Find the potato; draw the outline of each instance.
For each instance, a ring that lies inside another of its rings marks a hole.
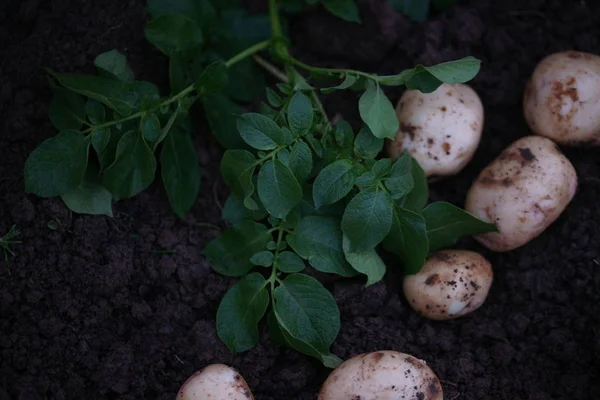
[[[424,317],[436,320],[446,320],[463,316],[477,309],[485,302],[493,280],[493,274],[491,264],[481,255],[472,251],[460,250],[444,250],[431,254],[418,274],[405,276],[403,284],[404,294],[412,308]]]
[[[234,369],[228,366],[221,364],[212,364],[199,371],[194,374],[183,384],[178,393],[176,399],[179,400],[203,400],[207,399],[218,400],[224,400],[228,399],[235,400],[253,400],[254,398],[244,378]]]
[[[490,249],[499,252],[507,251],[520,247],[539,235],[558,218],[575,194],[577,187],[577,176],[574,167],[551,140],[540,136],[529,136],[520,139],[510,145],[490,164],[482,171],[469,190],[466,201],[466,210],[475,215],[496,224],[499,231],[476,236],[477,240]]]
[[[600,145],[600,56],[574,51],[565,51],[553,54],[543,59],[537,66],[525,89],[523,104],[524,114],[531,130],[536,134],[547,137],[561,144],[570,145],[585,144]]]
[[[479,144],[484,123],[484,115],[483,106],[476,92],[468,86],[463,84],[443,84],[434,92],[426,94],[416,90],[407,90],[399,100],[396,110],[399,121],[400,128],[394,141],[386,141],[386,152],[390,158],[395,159],[406,149],[419,163],[428,177],[438,177],[454,175],[463,169],[471,159]]]
[[[410,355],[394,351],[387,350],[358,355],[344,362],[332,372],[322,386],[317,400],[372,400],[376,399],[381,400],[417,399],[422,400],[443,400],[443,394],[440,382],[432,370],[422,361]]]

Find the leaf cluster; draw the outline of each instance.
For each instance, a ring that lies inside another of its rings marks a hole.
[[[232,226],[202,250],[215,271],[225,275],[242,278],[225,294],[217,314],[218,335],[233,352],[247,351],[259,341],[259,322],[265,315],[272,340],[320,360],[328,367],[336,367],[341,360],[329,351],[340,327],[339,310],[331,294],[312,276],[311,269],[345,277],[364,275],[368,286],[380,281],[387,269],[378,252],[380,245],[404,263],[406,273],[417,273],[430,252],[452,245],[461,237],[495,230],[494,226],[446,202],[428,203],[428,187],[426,177],[418,163],[406,152],[397,159],[377,158],[383,147],[384,139],[394,128],[382,123],[388,116],[391,125],[396,113],[376,82],[368,85],[359,107],[366,124],[357,132],[344,120],[332,127],[322,112],[309,84],[302,80],[279,85],[277,91],[268,88],[268,104],[263,104],[261,113],[246,113],[236,119],[237,133],[250,148],[225,151],[220,167],[222,177],[232,192],[224,207],[222,218]],[[390,111],[380,105],[386,103]]]
[[[49,107],[49,117],[58,134],[39,145],[30,155],[25,166],[25,190],[42,197],[60,196],[71,210],[78,213],[112,215],[112,201],[132,197],[152,185],[159,167],[163,184],[174,212],[182,218],[194,204],[200,189],[201,173],[193,143],[189,111],[196,100],[201,99],[212,131],[221,144],[227,148],[238,147],[242,142],[231,141],[231,116],[242,112],[236,101],[249,101],[264,92],[264,76],[250,59],[241,60],[228,68],[223,60],[269,36],[269,21],[265,15],[249,15],[233,1],[211,0],[148,0],[148,11],[151,18],[145,28],[146,39],[169,58],[170,95],[162,96],[154,83],[136,80],[125,56],[115,49],[98,55],[94,61],[98,75],[77,75],[51,72],[53,97]]]

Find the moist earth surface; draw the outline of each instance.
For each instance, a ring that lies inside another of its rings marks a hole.
[[[0,258],[0,400],[75,399],[173,399],[180,385],[196,370],[214,361],[238,367],[258,399],[314,399],[329,371],[314,360],[271,343],[264,325],[259,345],[244,354],[231,354],[216,336],[215,315],[220,299],[235,280],[212,273],[199,250],[219,232],[201,223],[222,225],[218,216],[228,192],[217,175],[221,151],[200,115],[195,120],[195,146],[203,171],[201,196],[184,222],[172,213],[159,183],[133,199],[115,204],[115,218],[72,215],[59,199],[43,199],[24,194],[23,169],[27,155],[54,131],[47,117],[50,92],[44,68],[65,72],[93,73],[93,59],[98,53],[115,48],[126,54],[138,77],[166,87],[167,60],[144,40],[143,29],[146,17],[142,1],[40,0],[3,0],[0,13],[0,235],[15,225],[22,233],[7,262]],[[471,315],[454,321],[436,322],[420,318],[410,308],[401,294],[402,269],[391,260],[386,280],[365,290],[363,281],[323,278],[341,308],[342,328],[331,350],[344,359],[362,352],[393,349],[424,359],[442,380],[446,399],[577,400],[600,398],[600,312],[600,160],[597,149],[564,149],[581,178],[578,192],[566,211],[544,234],[521,249],[502,254],[490,253],[471,240],[462,240],[458,246],[483,252],[494,265],[495,279],[487,304]],[[348,67],[389,74],[419,63],[430,64],[470,55],[483,60],[482,71],[472,83],[484,102],[486,119],[482,143],[470,165],[459,175],[432,185],[431,200],[447,200],[462,207],[467,189],[480,170],[513,140],[529,134],[520,106],[525,83],[539,59],[554,51],[570,49],[600,53],[600,2],[545,0],[466,0],[425,23],[414,23],[395,12],[385,0],[359,0],[363,25],[346,23],[317,8],[294,17],[290,24],[293,53],[302,60],[324,66]],[[327,111],[358,124],[357,94],[344,92],[325,98]],[[249,7],[256,12],[265,11],[263,2],[256,1]],[[394,102],[400,97],[400,89],[387,92]]]

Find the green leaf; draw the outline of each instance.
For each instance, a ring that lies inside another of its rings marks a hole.
[[[323,4],[328,11],[334,15],[344,20],[351,22],[361,23],[361,21],[358,8],[354,0],[324,0]]]
[[[118,129],[106,130],[103,129],[92,132],[92,144],[98,155],[98,159],[100,163],[101,171],[106,170],[114,161],[118,144],[124,133]]]
[[[380,243],[389,233],[392,223],[393,204],[391,199],[387,193],[375,186],[367,188],[359,193],[348,203],[341,222],[341,230],[346,234],[350,241],[349,252],[364,252],[372,249]]]
[[[303,218],[293,234],[288,235],[286,239],[291,248],[303,258],[309,261],[310,265],[321,272],[339,274],[337,275],[348,277],[356,275],[356,273],[346,261],[342,246],[342,233],[340,229],[340,220],[336,218],[321,216],[309,216]]]
[[[429,205],[422,211],[421,215],[425,220],[427,228],[427,234],[429,241],[429,252],[433,252],[454,245],[459,238],[481,234],[489,232],[497,232],[496,226],[481,219],[447,202],[436,202]]]
[[[242,139],[237,130],[236,121],[236,116],[241,114],[245,111],[239,106],[224,95],[216,94],[218,95],[207,96],[203,97],[203,106],[212,134],[225,149],[240,149],[248,147]]]
[[[196,90],[202,95],[211,94],[215,94],[226,88],[228,84],[228,71],[224,61],[217,61],[207,66],[202,72],[199,78],[196,80],[195,85]]]
[[[243,102],[249,102],[258,97],[264,92],[265,84],[265,79],[262,71],[250,58],[239,62],[228,68],[229,74],[229,84],[227,90],[227,94],[234,99]]]
[[[68,130],[79,130],[85,121],[85,104],[82,98],[78,94],[60,87],[53,88],[53,96],[49,106],[49,117],[51,122],[59,131]]]
[[[374,136],[372,132],[369,128],[365,126],[361,129],[354,142],[354,149],[357,154],[361,157],[367,159],[373,159],[380,153],[383,148],[384,144],[384,140],[380,138]]]
[[[276,266],[279,271],[286,273],[296,273],[301,271],[305,269],[305,265],[303,260],[295,253],[289,251],[285,251],[280,253],[276,261]]]
[[[105,150],[110,142],[111,136],[110,128],[105,128],[99,129],[92,131],[91,136],[91,142],[93,147],[100,159],[102,154]]]
[[[358,78],[356,75],[349,74],[345,74],[344,76],[344,80],[338,85],[326,88],[321,88],[321,92],[328,94],[336,90],[342,90],[350,88],[357,82]]]
[[[383,246],[387,251],[396,255],[402,260],[405,265],[405,274],[411,274],[417,273],[422,267],[427,256],[429,247],[425,221],[423,217],[418,214],[400,207],[394,207],[393,219],[393,223],[388,236],[384,239]]]
[[[332,204],[344,198],[351,191],[356,179],[356,175],[352,161],[343,159],[333,162],[320,171],[315,180],[313,186],[313,198],[315,206],[318,210],[322,205]]]
[[[378,177],[372,172],[371,171],[367,171],[361,175],[356,179],[355,185],[359,187],[362,190],[368,187],[376,185],[379,181]]]
[[[263,115],[255,113],[246,113],[239,117],[237,124],[237,130],[244,141],[249,145],[258,150],[271,150],[276,148],[280,145],[285,145],[285,140],[284,135],[280,127],[271,119]]]
[[[301,274],[292,274],[282,281],[273,291],[273,308],[278,322],[282,329],[294,339],[309,345],[321,353],[328,353],[329,348],[335,339],[340,329],[340,321],[339,310],[333,296],[314,278]]]
[[[367,276],[367,287],[378,282],[383,279],[386,271],[386,265],[376,251],[372,249],[365,252],[350,252],[350,241],[345,234],[343,240],[343,246],[345,257],[349,264],[357,271]]]
[[[252,178],[257,165],[257,161],[251,153],[245,150],[229,150],[224,153],[221,161],[220,168],[221,174],[225,182],[239,198],[243,199],[244,203],[247,208],[249,198],[254,192],[254,186]]]
[[[270,251],[268,251],[264,250],[255,254],[250,258],[250,262],[254,265],[262,266],[265,267],[269,267],[273,265],[274,258],[274,254]]]
[[[71,90],[100,102],[114,110],[121,115],[129,115],[133,109],[141,108],[146,105],[153,104],[160,98],[158,88],[154,85],[148,82],[126,82],[104,77],[97,76],[51,73],[57,79],[61,85]]]
[[[156,168],[156,160],[153,153],[139,132],[129,131],[123,135],[119,142],[117,147],[115,160],[105,171],[103,177],[103,183],[112,193],[120,198],[130,198],[147,188],[153,182]]]
[[[261,274],[257,273],[253,273],[244,277],[226,293],[221,302],[218,309],[216,318],[217,332],[219,337],[227,346],[233,352],[241,352],[249,350],[257,344],[259,340],[258,324],[264,315],[269,303],[269,296],[266,288],[267,282]]]
[[[216,23],[216,10],[209,0],[148,0],[147,5],[148,11],[153,18],[169,14],[178,14],[190,18],[200,27],[205,29],[210,28]]]
[[[420,213],[427,203],[429,195],[428,184],[426,174],[416,159],[411,157],[412,161],[411,173],[414,185],[412,190],[403,198],[402,207],[413,212]]]
[[[202,254],[206,256],[213,269],[219,273],[228,276],[242,276],[246,274],[253,268],[253,264],[249,260],[254,254],[264,249],[271,236],[264,225],[252,221],[244,220],[225,231],[218,237],[214,239],[202,250]]]
[[[174,94],[178,93],[185,89],[190,83],[189,72],[189,66],[182,55],[178,54],[173,54],[169,59],[169,82],[171,93]]]
[[[289,126],[291,131],[296,137],[305,135],[310,129],[313,122],[314,114],[311,101],[308,97],[301,92],[296,92],[289,103],[287,110],[287,115]]]
[[[323,149],[321,143],[312,135],[307,135],[304,139],[309,143],[315,153],[318,157],[322,157],[323,155]]]
[[[272,89],[267,87],[266,90],[267,99],[271,106],[276,107],[281,107],[283,105],[283,101],[279,95]]]
[[[134,81],[134,74],[129,65],[125,56],[114,48],[113,50],[99,54],[94,61],[95,66],[99,69],[101,75],[112,77],[122,81]]]
[[[171,56],[178,54],[191,55],[194,51],[198,51],[203,42],[203,35],[199,26],[192,20],[185,16],[176,14],[167,14],[159,16],[147,23],[144,31],[147,40],[166,55]]]
[[[371,168],[371,172],[375,175],[377,179],[381,178],[391,172],[392,168],[392,160],[388,158],[383,158],[385,159],[380,159],[375,162]]]
[[[288,166],[299,182],[302,182],[310,176],[313,166],[312,153],[308,145],[302,140],[298,140],[291,149],[288,159]]]
[[[338,146],[342,148],[347,148],[352,147],[354,138],[354,133],[349,123],[344,120],[340,120],[335,127],[334,134],[335,140]]]
[[[428,16],[429,10],[429,0],[391,0],[390,2],[395,10],[402,13],[411,19],[418,22],[422,22],[426,21]]]
[[[151,113],[143,116],[140,121],[140,130],[145,140],[151,142],[155,142],[160,138],[161,134],[161,129],[160,122],[158,118],[155,113]]]
[[[481,61],[473,57],[469,56],[461,59],[442,63],[432,66],[426,67],[422,65],[418,65],[412,69],[406,70],[397,75],[389,76],[382,76],[378,77],[378,82],[383,85],[393,86],[404,85],[409,89],[414,90],[419,90],[424,93],[429,93],[434,91],[443,83],[455,84],[468,82],[476,76],[480,69]]]
[[[63,131],[41,143],[29,156],[25,164],[25,191],[41,197],[54,197],[66,193],[80,184],[86,171],[88,159],[89,142],[80,132],[70,131]]]
[[[94,215],[105,215],[113,218],[112,203],[113,195],[102,185],[98,173],[98,167],[90,164],[83,180],[77,187],[61,195],[61,198],[70,210],[76,213]]]
[[[257,189],[258,195],[266,210],[272,215],[277,218],[284,219],[291,210],[299,203],[302,198],[302,189],[291,170],[277,159],[273,161],[269,161],[263,165],[258,174]]]
[[[398,199],[406,195],[412,191],[414,186],[413,172],[412,169],[414,159],[406,153],[403,153],[396,161],[392,167],[388,178],[383,180],[385,186],[393,199]]]
[[[361,118],[367,125],[375,137],[382,139],[387,138],[394,139],[399,128],[399,124],[395,109],[390,101],[380,87],[378,83],[369,82],[367,89],[359,99],[359,110]]]
[[[161,164],[162,180],[168,196],[172,208],[177,215],[183,219],[185,215],[192,207],[199,193],[201,181],[201,173],[191,134],[191,126],[181,122],[174,125],[164,141],[161,152]]]
[[[262,207],[258,210],[250,210],[244,206],[243,201],[238,198],[235,194],[231,194],[227,199],[224,204],[222,213],[221,218],[226,221],[235,224],[245,219],[260,220],[267,216],[267,212]]]
[[[92,124],[97,125],[103,123],[105,120],[106,115],[106,111],[104,107],[101,103],[97,101],[89,98],[85,105],[85,113]]]

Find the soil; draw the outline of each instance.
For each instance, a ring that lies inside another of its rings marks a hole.
[[[43,67],[59,71],[92,73],[95,54],[114,48],[126,53],[137,76],[164,85],[167,75],[166,60],[143,39],[144,7],[139,0],[3,0],[0,9],[0,233],[15,225],[22,233],[7,264],[0,260],[0,400],[77,399],[173,399],[179,386],[191,374],[208,363],[221,362],[237,367],[260,399],[312,399],[329,372],[316,361],[271,343],[264,327],[261,343],[249,352],[234,355],[217,339],[214,319],[219,300],[234,280],[214,274],[198,251],[219,232],[196,224],[203,221],[219,225],[219,205],[228,194],[217,174],[221,151],[199,117],[197,123],[197,152],[203,168],[202,194],[186,222],[175,218],[158,184],[134,199],[116,204],[115,218],[72,215],[58,199],[40,199],[24,193],[22,171],[27,155],[54,131],[46,117],[50,95]],[[419,317],[409,308],[400,291],[401,271],[392,265],[386,281],[365,290],[360,279],[328,282],[342,311],[342,330],[331,350],[343,358],[378,349],[396,349],[426,360],[443,382],[446,399],[577,400],[600,398],[600,201],[600,160],[597,149],[564,149],[581,177],[577,195],[563,215],[544,234],[519,250],[495,255],[466,239],[459,246],[482,251],[494,264],[495,281],[486,305],[470,316],[449,322],[433,322]],[[480,58],[484,67],[473,83],[486,107],[486,124],[482,143],[472,163],[458,176],[432,185],[432,200],[444,199],[461,206],[469,185],[480,169],[512,141],[529,133],[520,108],[526,79],[542,56],[565,48],[599,53],[600,2],[547,0],[468,0],[420,25],[394,12],[386,0],[359,1],[364,23],[360,26],[338,20],[319,9],[294,18],[291,24],[295,55],[309,63],[391,73],[418,63],[433,63],[468,55]],[[358,123],[355,94],[342,93],[325,98],[326,110]],[[390,95],[395,102],[401,91],[391,89]],[[253,9],[265,9],[258,0]]]

